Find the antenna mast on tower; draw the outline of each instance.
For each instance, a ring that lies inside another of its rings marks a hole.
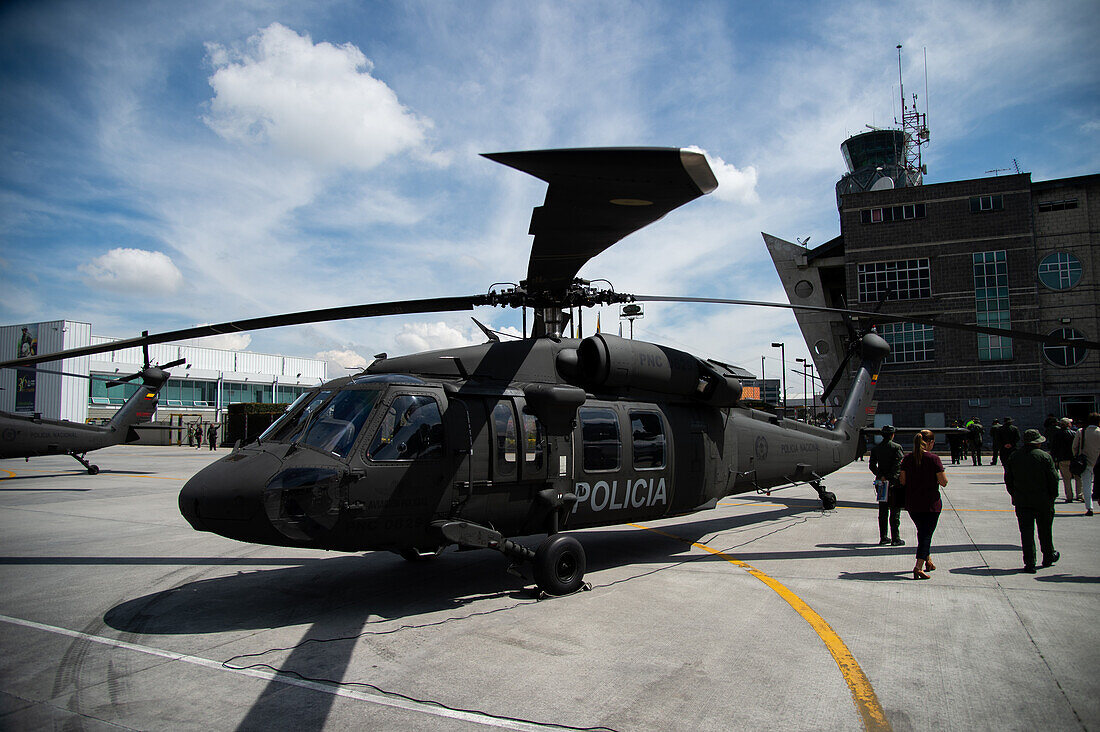
[[[899,84],[901,95],[902,113],[901,126],[905,134],[904,161],[905,167],[919,182],[927,171],[921,160],[921,147],[929,141],[930,135],[927,125],[927,114],[919,112],[917,105],[917,94],[912,94],[912,106],[907,105],[902,78],[902,45],[898,43]]]

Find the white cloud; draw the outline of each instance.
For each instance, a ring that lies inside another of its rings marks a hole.
[[[484,337],[474,337],[471,333],[462,331],[441,321],[435,322],[423,322],[405,323],[400,330],[394,337],[395,343],[405,352],[416,352],[470,345],[483,341]],[[478,330],[478,336],[482,335]]]
[[[706,157],[719,185],[712,195],[719,200],[747,205],[759,203],[759,197],[756,190],[757,178],[757,172],[755,167],[751,165],[739,170],[735,165],[726,162],[720,157],[695,146],[690,146],[684,149],[702,154]]]
[[[194,339],[189,342],[196,346],[237,351],[243,351],[251,344],[252,336],[248,333],[227,333]]]
[[[184,279],[170,257],[161,252],[127,248],[116,248],[78,267],[92,284],[118,291],[144,293],[176,292]]]
[[[294,157],[336,168],[370,169],[392,155],[409,150],[418,150],[425,159],[439,160],[425,149],[425,135],[432,123],[410,112],[386,84],[370,74],[372,64],[354,44],[314,43],[308,34],[302,36],[277,22],[249,39],[246,50],[233,50],[217,44],[208,44],[209,59],[216,69],[209,81],[215,92],[204,121],[226,140],[248,143],[265,143]]]
[[[334,349],[315,353],[314,357],[328,362],[328,371],[331,378],[347,375],[349,369],[363,369],[370,363],[367,359],[356,351],[349,349],[342,350]]]

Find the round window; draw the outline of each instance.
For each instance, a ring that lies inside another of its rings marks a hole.
[[[1055,365],[1065,367],[1075,366],[1084,360],[1088,351],[1083,347],[1070,345],[1058,345],[1044,344],[1042,347],[1044,355],[1048,361]],[[1080,340],[1085,340],[1085,335],[1072,328],[1063,328],[1052,331],[1049,335],[1066,339],[1071,341]]]
[[[1043,258],[1038,267],[1038,277],[1043,284],[1052,290],[1063,290],[1073,287],[1080,281],[1082,274],[1082,266],[1080,260],[1072,254],[1065,252],[1054,252]]]
[[[797,282],[794,288],[794,291],[797,296],[804,299],[810,297],[814,291],[814,287],[812,283],[807,280],[802,280]]]

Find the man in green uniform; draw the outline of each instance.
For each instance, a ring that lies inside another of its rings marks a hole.
[[[882,441],[871,449],[869,466],[877,481],[886,481],[888,485],[887,499],[879,502],[879,515],[880,545],[902,546],[904,542],[900,537],[900,513],[904,503],[903,488],[899,481],[900,464],[904,456],[904,449],[897,443],[892,441],[895,430],[890,424],[881,427]],[[891,536],[887,535],[888,522]]]
[[[1054,549],[1052,531],[1054,514],[1054,504],[1058,491],[1058,474],[1052,458],[1040,445],[1046,440],[1038,430],[1029,429],[1024,432],[1022,447],[1012,451],[1003,462],[1005,483],[1014,505],[1021,536],[1024,565],[1023,572],[1036,573],[1035,535],[1037,530],[1043,557],[1042,567],[1050,567],[1060,558],[1060,554]]]

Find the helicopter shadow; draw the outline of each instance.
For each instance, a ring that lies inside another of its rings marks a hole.
[[[268,629],[315,623],[327,617],[326,625],[359,632],[370,617],[379,622],[459,608],[483,598],[523,595],[524,591],[504,571],[506,564],[493,552],[449,552],[431,561],[411,562],[382,551],[363,555],[344,555],[276,569],[240,570],[232,574],[193,581],[117,604],[104,615],[104,622],[114,629],[137,634],[206,634],[230,631]]]

